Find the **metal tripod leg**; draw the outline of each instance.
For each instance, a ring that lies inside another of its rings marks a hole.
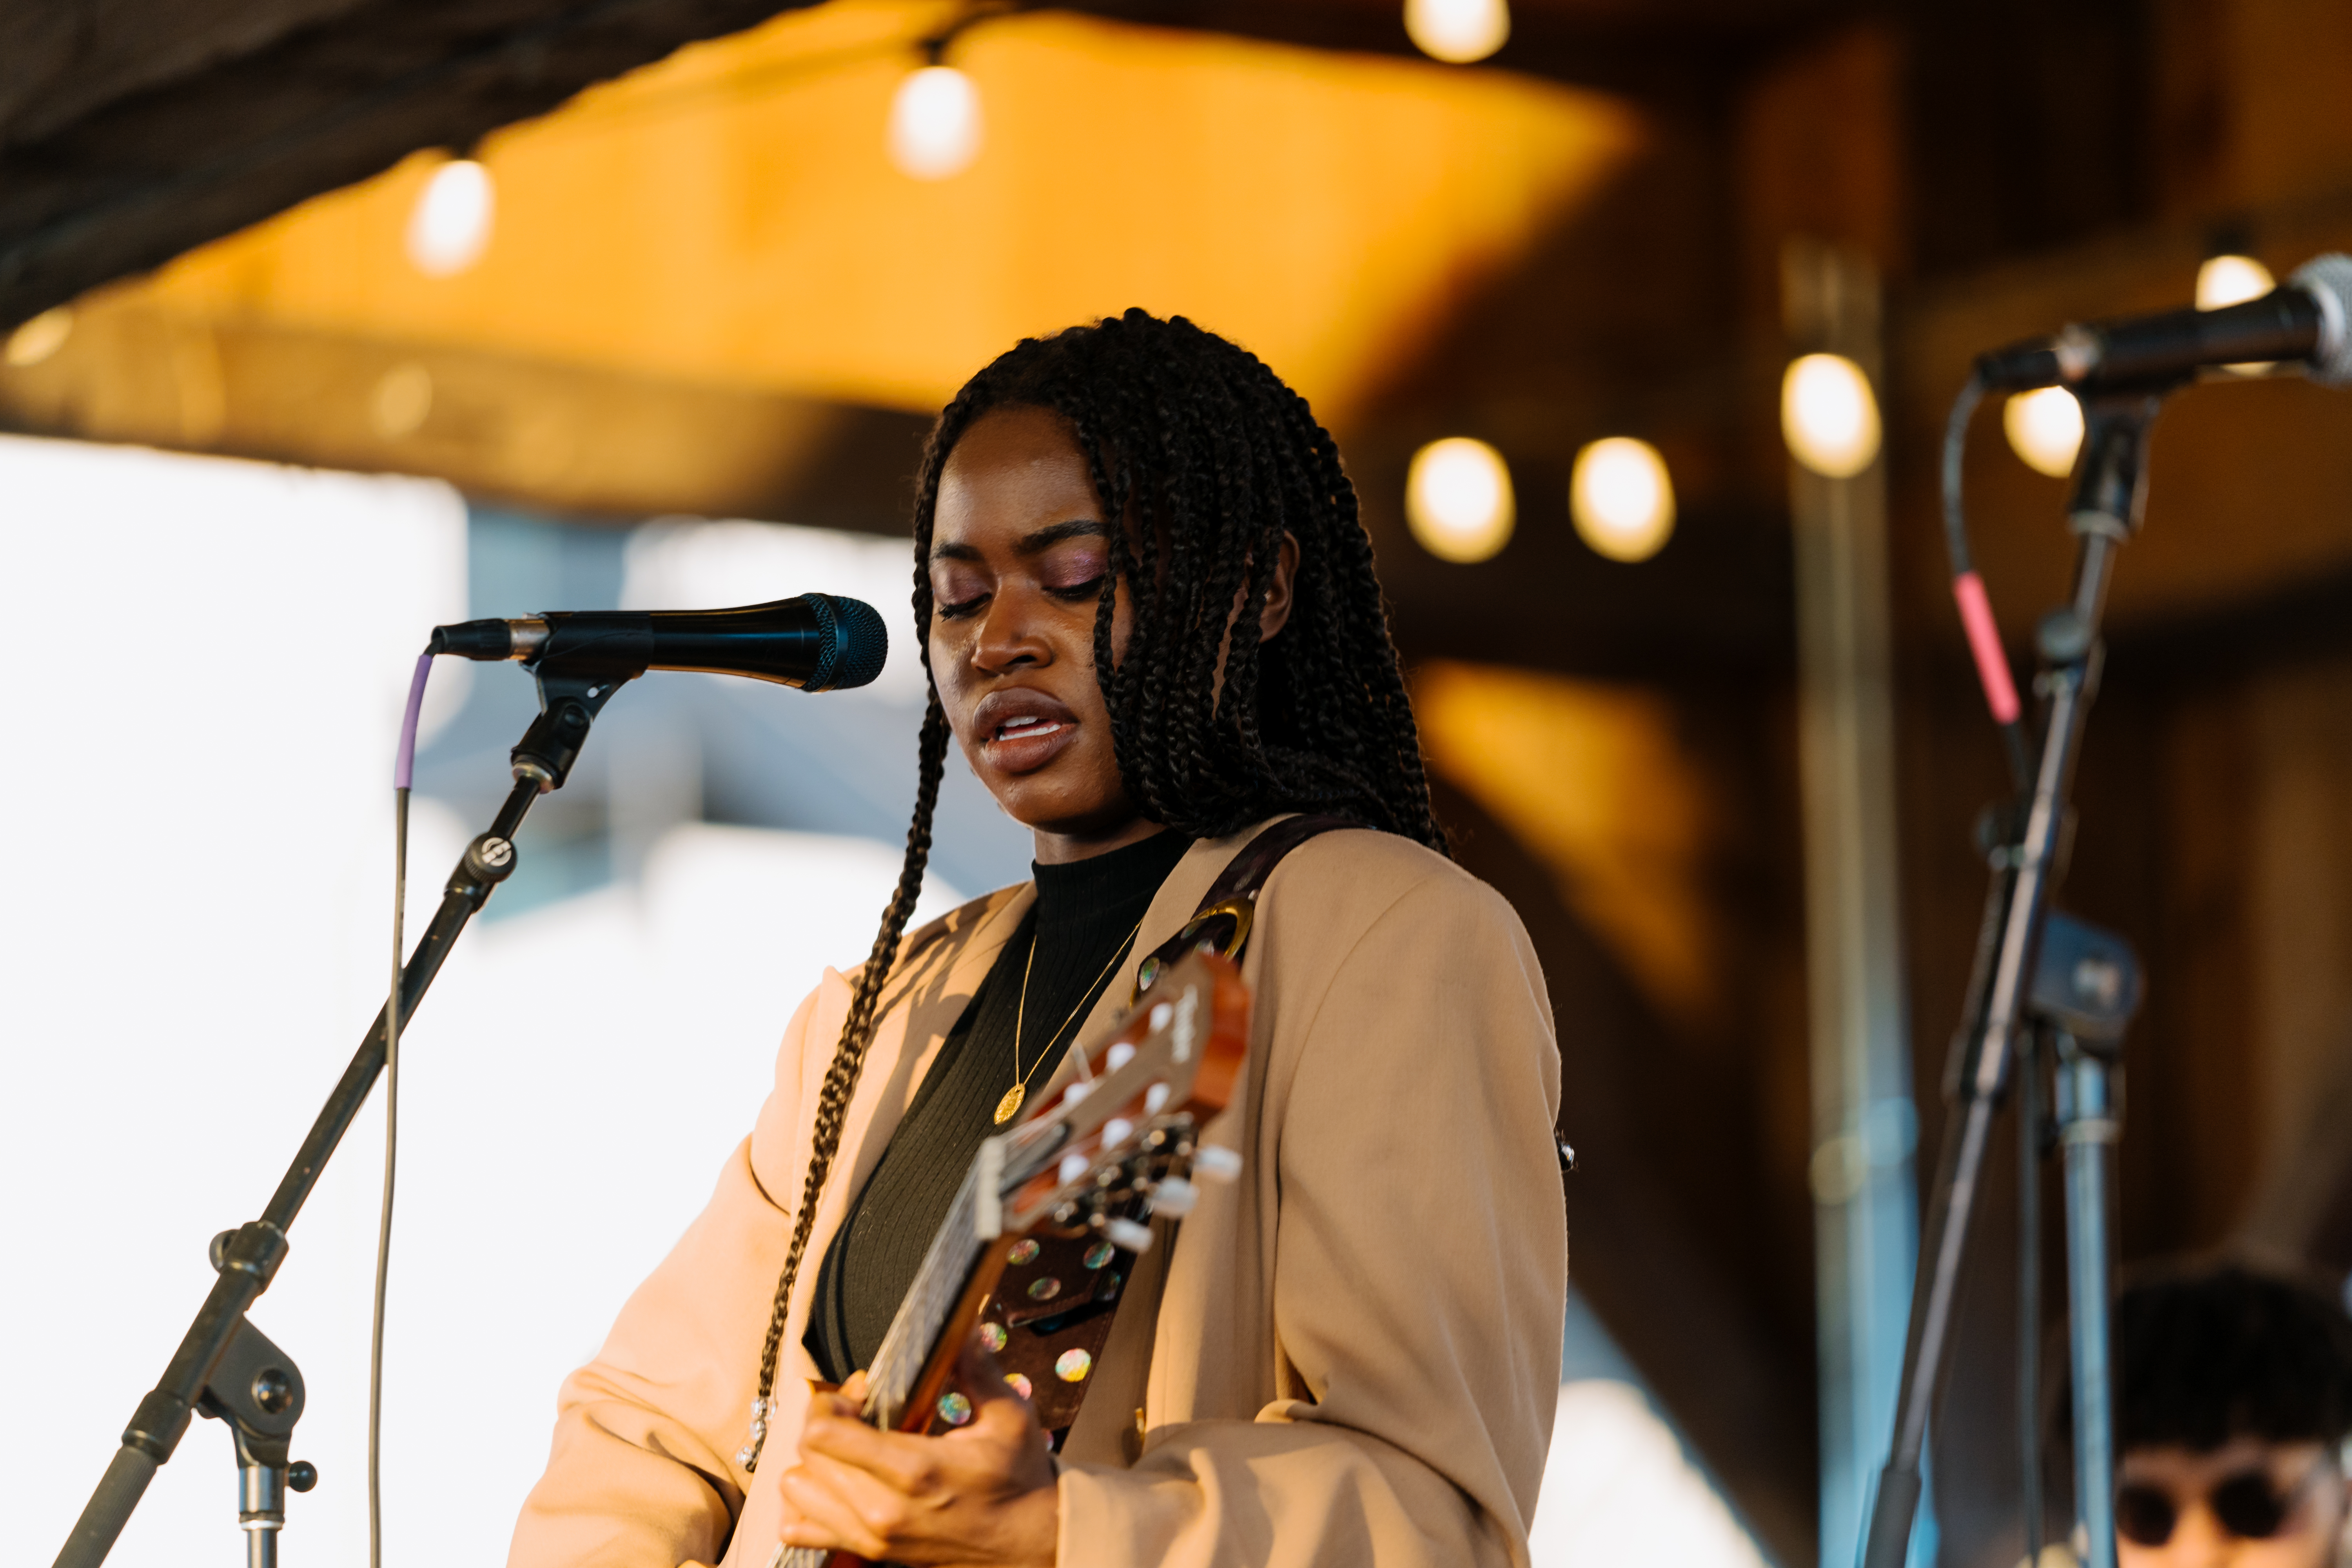
[[[2111,1395],[2109,1195],[2112,1152],[2119,1129],[2113,1064],[2086,1043],[2063,1032],[2057,1035],[2056,1107],[2063,1160],[2077,1514],[2088,1541],[2084,1568],[2116,1568],[2115,1479]]]

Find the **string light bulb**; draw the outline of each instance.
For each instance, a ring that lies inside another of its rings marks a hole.
[[[74,319],[70,307],[58,305],[22,322],[6,339],[5,359],[11,368],[29,368],[46,362],[61,349],[72,332]]]
[[[435,170],[411,212],[405,237],[407,256],[419,271],[431,278],[449,277],[467,270],[478,261],[489,243],[495,213],[495,189],[486,166],[473,160],[451,160]]]
[[[2196,282],[2195,303],[2200,310],[2211,310],[2261,298],[2276,288],[2273,274],[2258,260],[2238,253],[2211,256],[2200,264]],[[2272,368],[2270,362],[2246,362],[2224,365],[2226,372],[2241,375],[2257,375]]]
[[[1403,23],[1413,43],[1427,56],[1447,63],[1466,65],[1490,57],[1503,46],[1510,32],[1510,21],[1507,0],[1406,0]]]
[[[982,114],[977,87],[965,72],[936,62],[909,73],[900,83],[893,98],[887,127],[887,147],[893,164],[910,178],[930,181],[945,180],[963,172],[978,155],[982,140]]]
[[[1654,555],[1671,535],[1676,518],[1671,479],[1662,455],[1648,442],[1619,436],[1591,442],[1579,451],[1570,472],[1570,499],[1571,518],[1579,536],[1598,553],[1615,562],[1636,563]]]
[[[2071,473],[2084,433],[2084,421],[2079,402],[2068,388],[2054,386],[2012,395],[2003,408],[2003,427],[2011,448],[2026,465],[2045,476],[2063,479]]]
[[[1869,380],[1857,363],[1842,355],[1817,353],[1801,356],[1790,363],[1783,378],[1781,420],[1785,441],[1792,456],[1808,469],[1830,479],[1849,479],[1864,472],[1878,455],[1882,434],[1879,412]]]
[[[2242,255],[2216,255],[2200,263],[2196,281],[2195,302],[2200,310],[2210,310],[2263,297],[2275,289],[2274,278],[2261,261]]]
[[[1411,461],[1406,486],[1406,517],[1414,537],[1432,555],[1458,564],[1491,559],[1507,542],[1515,525],[1515,498],[1508,469],[1500,453],[1485,442],[1467,437],[1449,437],[1423,446]]]

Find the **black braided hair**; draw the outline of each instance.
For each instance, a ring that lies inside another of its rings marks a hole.
[[[2306,1279],[2224,1262],[2221,1266],[2164,1272],[2136,1282],[2119,1295],[2115,1307],[2116,1375],[2114,1417],[2116,1449],[2175,1445],[2209,1454],[2242,1435],[2268,1443],[2316,1442],[2333,1448],[2352,1434],[2352,1321],[2336,1294]]]
[[[880,994],[920,890],[930,848],[932,820],[951,731],[935,689],[929,698],[919,741],[919,787],[900,877],[866,962],[859,973],[840,1038],[821,1086],[811,1154],[784,1267],[781,1272],[761,1350],[757,1395],[752,1407],[749,1442],[736,1456],[748,1473],[755,1469],[766,1436],[781,1345],[793,1291],[806,1252],[815,1214],[839,1146],[842,1128],[875,1032]]]
[[[997,408],[1042,407],[1069,421],[1108,521],[1133,516],[1160,563],[1147,572],[1120,528],[1109,528],[1109,558],[1095,626],[1095,652],[1118,766],[1130,797],[1149,818],[1192,837],[1221,837],[1280,811],[1329,812],[1447,851],[1433,815],[1418,737],[1354,490],[1333,442],[1303,399],[1252,353],[1181,317],[1160,320],[1140,310],[1018,344],[972,378],[940,414],[927,442],[914,503],[914,630],[926,662],[933,605],[928,570],[940,474],[956,444],[975,421]],[[949,731],[934,684],[921,734],[919,788],[902,875],[856,988],[820,1099],[811,1163],[762,1352],[751,1442],[739,1458],[751,1469],[764,1436],[780,1344],[814,1217],[876,1025],[880,994],[921,885]],[[1298,541],[1291,613],[1279,637],[1262,642],[1258,626],[1286,533]],[[1123,658],[1111,657],[1115,595],[1125,583],[1134,615]]]
[[[918,634],[927,633],[932,607],[926,572],[940,471],[971,424],[998,407],[1044,407],[1069,421],[1108,520],[1133,516],[1165,563],[1147,571],[1116,527],[1096,626],[1096,656],[1118,764],[1131,797],[1150,818],[1194,837],[1223,837],[1280,810],[1329,811],[1444,850],[1431,808],[1419,742],[1354,491],[1333,442],[1303,399],[1253,354],[1181,317],[1162,320],[1132,309],[1120,317],[1020,343],[976,375],[940,416],[925,455],[915,517]],[[1299,543],[1291,616],[1279,637],[1262,645],[1257,627],[1286,532]],[[1125,583],[1134,609],[1125,658],[1111,658],[1115,584]]]

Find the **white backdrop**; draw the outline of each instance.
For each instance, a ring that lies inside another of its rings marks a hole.
[[[16,1419],[0,1424],[0,1562],[48,1562],[207,1286],[206,1239],[257,1213],[379,1005],[388,974],[391,750],[408,668],[428,626],[466,614],[466,509],[445,486],[0,437],[0,563],[22,678],[8,704],[9,765],[0,771],[0,861],[9,871],[0,933],[0,1208],[19,1288],[0,1295],[0,1342],[17,1348]],[[655,844],[641,879],[471,930],[404,1038],[403,1177],[394,1258],[386,1429],[387,1550],[395,1562],[501,1563],[518,1501],[542,1464],[556,1383],[593,1351],[620,1302],[695,1212],[764,1093],[777,1033],[827,962],[856,962],[897,874],[898,852],[865,840],[686,824]],[[295,1229],[289,1260],[252,1318],[303,1367],[310,1399],[294,1448],[321,1469],[318,1489],[289,1500],[289,1565],[363,1562],[365,1350],[381,1142],[380,1099],[361,1117]],[[152,1487],[112,1561],[129,1568],[243,1561],[227,1435],[199,1420]],[[412,819],[411,937],[472,825],[420,798]],[[467,667],[439,660],[430,710],[448,710]],[[960,897],[933,878],[919,920]]]
[[[0,1562],[48,1562],[207,1286],[206,1239],[257,1213],[379,1005],[388,973],[391,750],[409,667],[428,626],[467,614],[465,504],[443,485],[0,437],[0,563],[16,658],[0,795],[0,1213],[16,1289],[0,1294],[0,1342],[15,1350],[14,1419],[0,1425]],[[825,963],[860,960],[899,862],[897,847],[859,838],[687,823],[661,833],[635,878],[472,929],[404,1037],[401,1191],[391,1294],[385,1471],[388,1559],[452,1568],[502,1563],[516,1507],[542,1464],[557,1382],[593,1351],[620,1302],[693,1215],[764,1094],[777,1033]],[[288,1565],[363,1563],[366,1337],[381,1152],[381,1100],[363,1113],[296,1227],[288,1264],[251,1316],[303,1367],[310,1395],[294,1450],[320,1468],[319,1489],[289,1500]],[[1620,1361],[1586,1352],[1605,1335],[1572,1310],[1570,1382],[1534,1536],[1538,1564],[1748,1568],[1756,1551]],[[227,1435],[199,1420],[151,1490],[111,1562],[126,1568],[242,1562]],[[722,603],[736,569],[807,538],[669,524],[632,542],[632,592]],[[412,825],[411,938],[473,824],[421,797]],[[881,605],[906,574],[869,542],[845,542],[837,566]],[[439,660],[426,726],[455,709],[468,668]],[[960,898],[934,874],[918,921]]]

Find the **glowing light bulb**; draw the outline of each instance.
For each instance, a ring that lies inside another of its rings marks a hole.
[[[1627,563],[1645,560],[1656,553],[1671,535],[1676,516],[1670,477],[1662,455],[1647,442],[1620,436],[1591,442],[1579,452],[1572,468],[1570,488],[1570,516],[1580,538],[1599,554]]]
[[[1782,433],[1792,456],[1808,469],[1829,478],[1849,479],[1864,471],[1877,456],[1881,441],[1881,423],[1875,398],[1866,375],[1853,360],[1835,354],[1811,353],[1791,363],[1784,376],[1781,405]]]
[[[2210,257],[2200,265],[2196,281],[2195,302],[2200,310],[2210,310],[2263,297],[2276,286],[2271,272],[2259,261],[2239,254]]]
[[[1510,21],[1507,0],[1406,0],[1403,23],[1413,43],[1428,56],[1446,63],[1465,64],[1486,58],[1498,50],[1509,36]]]
[[[2200,310],[2210,310],[2260,298],[2274,289],[2275,281],[2269,270],[2258,260],[2241,255],[2221,255],[2207,258],[2200,267],[2196,284],[2195,303]],[[2242,362],[2221,367],[2230,373],[2242,375],[2259,374],[2272,368],[2270,362]]]
[[[1423,548],[1442,560],[1465,563],[1487,560],[1502,550],[1515,525],[1515,499],[1508,469],[1500,454],[1487,443],[1466,437],[1451,437],[1425,445],[1414,456],[1408,473],[1406,508],[1412,532]]]
[[[2011,396],[2004,407],[2003,426],[2012,450],[2027,466],[2046,476],[2063,479],[2071,472],[2084,433],[2084,422],[2080,405],[2071,391],[2063,387],[2051,387]]]
[[[6,339],[5,363],[16,368],[29,368],[47,361],[61,349],[72,331],[73,313],[70,307],[58,306],[38,314],[21,323]]]
[[[887,128],[887,149],[893,163],[905,174],[917,179],[940,180],[954,176],[970,165],[981,150],[982,117],[977,88],[964,72],[947,66],[933,66],[916,70],[902,80],[893,99]]]
[[[478,162],[456,159],[435,171],[411,213],[405,237],[407,255],[418,270],[430,277],[449,277],[466,270],[478,261],[489,243],[495,209],[495,192],[488,171]]]

